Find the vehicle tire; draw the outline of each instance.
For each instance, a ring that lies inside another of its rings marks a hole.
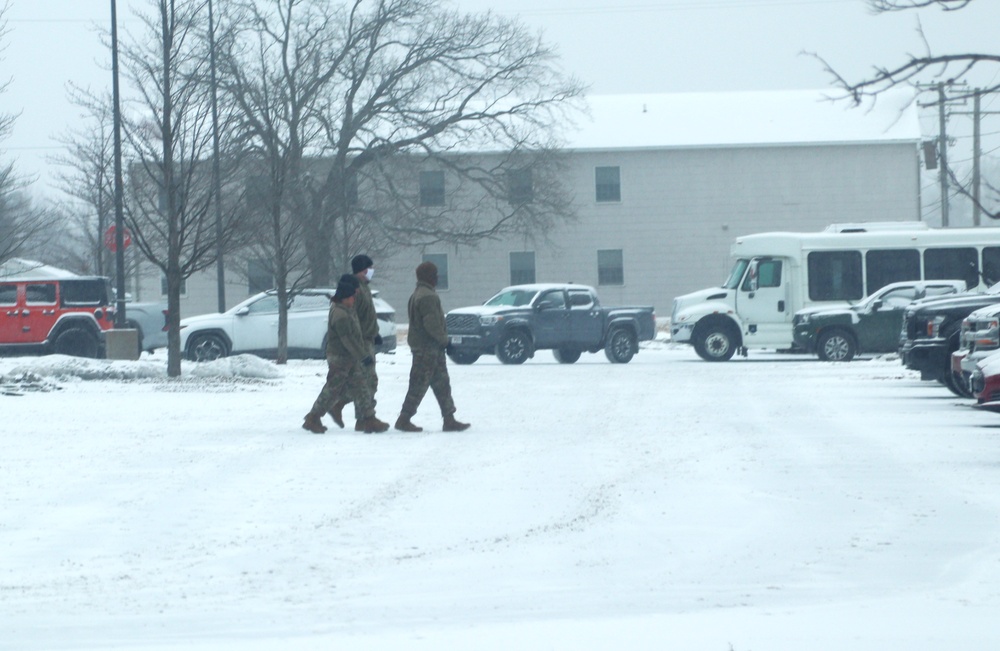
[[[725,322],[716,321],[697,326],[692,338],[693,345],[697,354],[706,361],[726,361],[731,359],[735,353],[739,343],[738,333],[733,325]]]
[[[96,336],[89,328],[82,326],[72,326],[60,333],[56,338],[53,344],[53,353],[88,358],[98,358],[100,350],[99,342]]]
[[[531,343],[528,336],[524,331],[516,330],[505,334],[497,346],[496,355],[503,364],[523,364],[531,355]]]
[[[582,353],[579,349],[561,348],[552,350],[554,358],[561,364],[572,364],[579,360]]]
[[[962,376],[955,373],[949,370],[945,375],[944,380],[945,386],[955,395],[962,398],[972,398],[976,397],[971,392],[967,383]]]
[[[143,350],[142,344],[143,342],[143,335],[142,330],[138,323],[134,321],[129,320],[127,323],[127,327],[131,329],[135,329],[137,332],[137,359],[141,357]]]
[[[228,351],[226,343],[219,335],[209,333],[207,334],[197,334],[192,336],[188,343],[187,350],[187,358],[192,361],[202,362],[207,361],[213,361],[228,355]]]
[[[472,364],[479,359],[480,354],[475,352],[458,350],[453,350],[448,352],[448,356],[451,360],[453,362],[460,365],[467,365]]]
[[[608,360],[613,363],[628,363],[636,353],[638,348],[637,340],[635,334],[630,330],[626,328],[616,328],[609,335],[605,349],[605,354]]]
[[[857,345],[853,336],[844,330],[838,329],[830,329],[822,332],[817,341],[817,353],[819,358],[825,361],[844,362],[851,361],[857,353]]]

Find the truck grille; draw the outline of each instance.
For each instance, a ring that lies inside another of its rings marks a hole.
[[[479,317],[475,315],[457,314],[448,314],[446,317],[446,323],[447,331],[452,334],[473,333],[478,332],[479,326]]]

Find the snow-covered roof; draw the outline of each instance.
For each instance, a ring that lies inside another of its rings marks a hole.
[[[838,92],[813,90],[656,94],[599,95],[588,97],[591,116],[578,119],[578,130],[567,134],[567,148],[575,150],[594,150],[745,146],[884,143],[889,142],[919,142],[922,138],[914,95],[909,89],[893,89],[856,107],[846,100],[832,101]]]
[[[25,280],[60,279],[78,277],[75,273],[32,260],[13,258],[0,264],[0,279],[13,280]]]

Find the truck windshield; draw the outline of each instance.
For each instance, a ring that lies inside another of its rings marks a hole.
[[[520,289],[513,289],[504,291],[496,295],[487,301],[484,305],[491,306],[519,306],[528,305],[537,293],[537,291],[532,291]]]
[[[738,288],[750,261],[747,259],[738,259],[735,264],[728,278],[722,288],[729,289],[734,289]]]

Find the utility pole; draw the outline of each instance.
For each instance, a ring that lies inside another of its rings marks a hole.
[[[947,149],[948,143],[946,129],[946,114],[945,110],[946,100],[943,81],[937,84],[939,113],[939,156],[940,160],[939,175],[941,199],[941,228],[947,228],[949,224],[948,181],[948,168]]]
[[[213,188],[215,211],[215,227],[217,266],[217,305],[219,314],[226,311],[225,290],[225,279],[222,241],[223,237],[221,197],[220,144],[217,99],[217,87],[216,64],[213,6],[212,0],[208,0],[211,97],[213,148]]]
[[[981,201],[981,164],[982,152],[981,123],[983,115],[996,115],[1000,113],[995,111],[982,111],[981,102],[983,91],[976,88],[973,92],[973,112],[954,112],[955,115],[971,115],[973,119],[973,149],[972,160],[973,164],[971,193],[963,193],[972,198],[973,204],[973,226],[981,226],[981,216],[983,212]]]
[[[981,220],[980,194],[981,176],[980,162],[981,152],[981,130],[980,126],[981,110],[981,96],[980,89],[975,89],[974,94],[974,101],[973,118],[974,122],[973,135],[973,186],[972,190],[973,194],[973,225],[979,227]]]
[[[114,194],[115,223],[116,287],[117,295],[114,328],[119,329],[126,329],[124,242],[124,220],[122,164],[121,121],[119,78],[116,0],[111,0],[111,31],[113,98]]]
[[[943,229],[950,226],[949,209],[949,178],[948,153],[947,118],[946,104],[949,100],[946,95],[945,88],[957,85],[964,85],[964,83],[958,83],[953,80],[946,81],[923,87],[936,89],[938,96],[937,101],[927,104],[920,104],[921,108],[937,105],[939,113],[939,132],[938,143],[939,177],[941,200],[941,225]]]

